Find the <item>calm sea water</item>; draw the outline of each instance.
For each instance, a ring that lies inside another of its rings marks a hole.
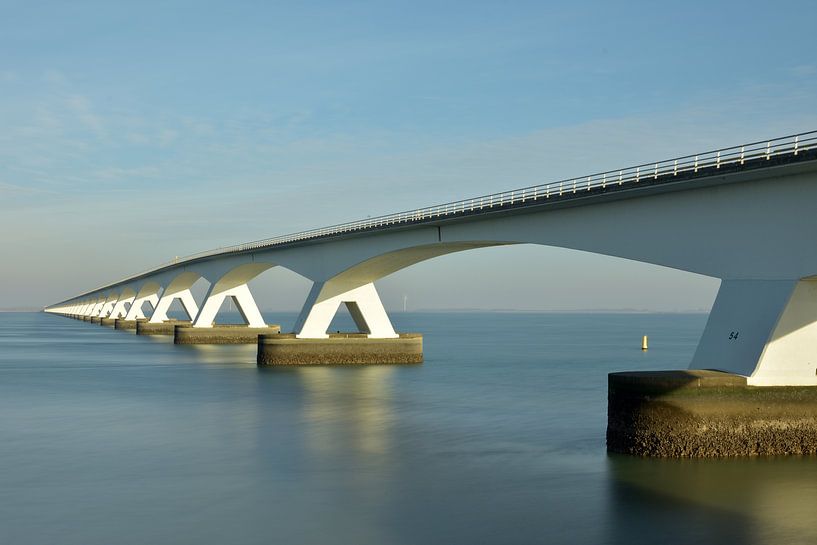
[[[613,315],[475,313],[439,314],[399,313],[392,316],[398,329],[425,333],[426,362],[421,366],[277,369],[257,369],[254,346],[181,347],[164,338],[151,338],[49,315],[0,313],[0,544],[193,544],[399,544],[817,543],[817,458],[688,461],[636,459],[605,454],[606,374],[616,370],[686,368],[705,322],[704,315]],[[639,350],[642,334],[650,335],[650,351]],[[268,320],[291,324],[294,315],[272,316]]]

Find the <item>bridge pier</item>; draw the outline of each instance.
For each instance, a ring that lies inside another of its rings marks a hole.
[[[118,296],[116,302],[107,318],[115,319],[125,317],[131,305],[132,305],[135,299],[135,292],[129,288],[124,288],[122,292]]]
[[[422,335],[414,333],[402,334],[394,338],[369,338],[366,334],[333,333],[322,339],[308,338],[298,338],[295,334],[263,335],[258,337],[257,365],[264,366],[323,365],[407,364],[418,364],[423,362],[423,350]]]
[[[364,333],[369,338],[399,338],[394,330],[373,283],[368,283],[356,286],[347,284],[337,280],[330,280],[325,282],[315,282],[309,294],[295,325],[295,334],[298,339],[325,339],[329,337],[327,331],[341,303],[346,305],[360,333]]]
[[[817,343],[817,277],[799,279],[727,279],[723,280],[689,371],[614,373],[609,376],[608,395],[608,450],[635,455],[667,457],[704,457],[803,454],[817,454],[817,359],[813,350]]]
[[[110,295],[105,301],[101,307],[99,314],[99,318],[107,318],[113,310],[116,304],[118,299],[117,295]]]
[[[302,309],[292,334],[262,335],[258,337],[257,362],[259,366],[300,365],[414,364],[423,362],[422,334],[396,334],[373,283],[357,284],[336,279],[321,282],[315,282]],[[357,333],[327,333],[328,329],[341,304],[346,305],[358,329]]]
[[[198,313],[198,307],[192,293],[188,287],[178,290],[171,290],[172,283],[165,291],[159,300],[150,318],[149,322],[153,324],[160,324],[168,321],[167,312],[174,300],[179,299],[188,318],[192,322]]]
[[[817,386],[817,358],[813,352],[817,342],[817,277],[802,279],[776,280],[731,279],[723,280],[695,355],[691,364],[690,369],[719,369],[748,377],[747,384],[754,386]]]
[[[252,327],[244,325],[218,325],[210,327],[198,327],[187,325],[176,325],[174,329],[174,344],[257,344],[259,335],[276,334],[280,333],[280,326],[276,324],[270,325],[265,325],[261,327]]]
[[[125,319],[131,321],[141,319],[146,319],[143,308],[144,303],[148,303],[155,310],[158,304],[160,287],[158,283],[150,283],[140,289],[129,309]]]
[[[268,328],[246,283],[224,288],[219,281],[212,284],[206,295],[204,303],[193,323],[194,328],[212,328],[216,316],[226,298],[231,298],[247,326],[251,328]]]
[[[186,320],[167,320],[163,322],[155,322],[138,320],[136,323],[136,335],[174,335],[176,326],[181,325],[190,326],[192,321]]]
[[[709,370],[611,373],[608,378],[608,412],[607,451],[633,455],[664,457],[716,457],[803,454],[817,454],[817,386],[754,387],[748,384],[745,376]]]
[[[90,311],[89,316],[94,317],[98,317],[101,310],[105,302],[105,298],[99,298],[93,305]]]
[[[126,318],[115,318],[114,328],[118,330],[128,330],[135,331],[137,326],[137,321],[146,321],[146,319],[134,320],[129,320]]]

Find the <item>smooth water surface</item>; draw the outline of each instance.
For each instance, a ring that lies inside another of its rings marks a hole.
[[[257,369],[254,346],[174,346],[169,338],[145,337],[56,316],[0,313],[0,544],[153,544],[394,544],[817,543],[817,458],[689,461],[636,459],[605,454],[606,374],[618,370],[686,368],[706,320],[704,315],[450,313],[396,313],[393,318],[398,330],[424,332],[426,361],[423,365]],[[642,334],[650,335],[650,351],[640,352]],[[268,316],[269,321],[292,322],[293,315]]]

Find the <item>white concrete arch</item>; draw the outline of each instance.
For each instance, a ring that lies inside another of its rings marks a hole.
[[[411,246],[388,252],[369,258],[346,269],[332,277],[331,282],[341,285],[358,286],[371,283],[393,273],[421,262],[444,255],[481,248],[514,244],[516,242],[494,241],[473,241],[456,243],[440,242],[433,244],[424,244],[417,246]]]
[[[162,289],[160,284],[155,281],[145,281],[137,290],[135,297],[125,318],[127,320],[143,319],[146,317],[144,313],[144,304],[147,303],[151,306],[151,310],[155,310],[159,301],[159,295]]]
[[[100,295],[96,297],[96,301],[93,305],[89,315],[92,317],[98,317],[106,301],[106,297]]]
[[[360,332],[365,333],[371,338],[394,338],[398,336],[389,319],[374,285],[375,281],[392,273],[420,262],[443,255],[472,249],[507,244],[503,242],[477,242],[449,244],[438,242],[434,244],[423,244],[386,252],[366,259],[340,272],[331,278],[315,280],[294,328],[296,335],[300,338],[326,338],[328,329],[341,304],[345,304]]]
[[[125,286],[117,296],[117,300],[108,317],[112,319],[122,318],[126,315],[136,296],[136,290],[129,286]]]
[[[248,287],[248,282],[263,272],[275,266],[271,263],[259,262],[250,262],[236,266],[211,283],[200,311],[193,324],[194,327],[212,327],[216,316],[224,301],[228,297],[232,298],[246,324],[251,327],[262,327],[266,325],[258,307]]]
[[[169,281],[157,303],[149,321],[152,323],[161,323],[168,320],[167,312],[174,300],[179,299],[185,312],[190,320],[194,320],[199,312],[198,306],[190,290],[193,285],[202,275],[192,271],[185,271],[181,272],[177,272]]]
[[[117,301],[118,297],[118,291],[111,291],[105,296],[103,301],[100,306],[100,309],[98,315],[101,318],[107,318],[112,311]]]

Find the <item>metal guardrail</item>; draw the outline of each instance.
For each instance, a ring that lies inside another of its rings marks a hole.
[[[669,181],[682,175],[686,177],[700,173],[711,175],[710,169],[717,170],[728,166],[743,165],[748,162],[769,161],[774,157],[796,155],[817,148],[817,130],[808,132],[650,163],[491,194],[418,209],[389,214],[250,242],[201,252],[175,259],[121,280],[89,291],[85,295],[136,279],[172,266],[184,264],[207,257],[257,250],[345,234],[453,218],[459,216],[494,212],[501,208],[539,204],[553,199],[580,198],[595,190],[614,191],[620,189],[630,189],[643,182]]]

